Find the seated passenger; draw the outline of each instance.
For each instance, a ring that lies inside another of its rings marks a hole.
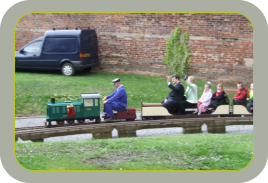
[[[166,98],[166,99],[161,102],[163,107],[165,107],[168,111],[170,114],[174,115],[178,115],[179,113],[179,102],[183,100],[184,96],[184,88],[182,84],[181,84],[179,80],[179,76],[175,74],[176,75],[172,75],[172,77],[168,76],[167,78],[168,86],[171,90],[171,91],[167,97]],[[174,86],[170,83],[170,79],[172,78],[172,82],[174,85]]]
[[[253,99],[254,95],[253,88],[253,82],[250,87],[250,89],[251,89],[249,94],[249,98],[247,98],[247,101],[249,101],[247,105],[247,108],[248,112],[253,113],[253,110],[251,109],[253,106]]]
[[[214,108],[213,109],[214,112],[219,105],[223,105],[226,104],[226,99],[225,101],[226,96],[225,96],[226,94],[223,89],[223,85],[222,83],[218,83],[217,86],[217,90],[213,95],[211,99],[211,104],[212,104]]]
[[[245,87],[243,87],[243,83],[241,82],[240,81],[237,85],[238,92],[237,95],[236,94],[233,98],[233,104],[236,105],[245,105],[247,102],[247,98],[249,98],[249,90]]]
[[[194,84],[195,78],[193,76],[189,76],[186,82],[187,87],[186,90],[185,94],[186,100],[182,101],[180,101],[180,114],[186,114],[185,109],[186,108],[195,107],[197,106],[198,98],[198,94],[197,85]]]
[[[125,90],[123,86],[121,83],[119,78],[117,78],[112,81],[116,90],[111,94],[106,97],[103,98],[103,102],[104,106],[103,112],[106,112],[106,116],[108,116],[108,118],[104,121],[112,121],[114,118],[114,114],[112,110],[121,111],[126,110],[127,104],[127,95]]]
[[[207,107],[209,106],[211,102],[211,98],[213,94],[212,90],[211,89],[211,84],[209,81],[205,86],[204,92],[203,93],[201,97],[198,101],[197,106],[197,110],[192,114],[197,114],[198,112],[198,116],[199,114],[200,116],[201,112],[206,112]]]

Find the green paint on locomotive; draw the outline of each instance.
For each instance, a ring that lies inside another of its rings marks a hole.
[[[47,102],[46,106],[47,110],[46,119],[50,121],[57,120],[79,119],[93,119],[99,117],[100,117],[100,94],[81,94],[82,100],[76,101],[61,101],[53,103],[51,102]],[[67,116],[67,105],[69,105],[72,104],[77,115],[70,117]]]

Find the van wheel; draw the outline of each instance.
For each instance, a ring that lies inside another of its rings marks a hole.
[[[75,70],[72,64],[70,63],[66,63],[62,65],[61,70],[62,74],[66,76],[73,76],[75,74]]]

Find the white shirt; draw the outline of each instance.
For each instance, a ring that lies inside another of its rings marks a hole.
[[[178,81],[175,85],[179,83],[181,81]],[[168,82],[168,85],[172,84],[170,83],[172,82]]]

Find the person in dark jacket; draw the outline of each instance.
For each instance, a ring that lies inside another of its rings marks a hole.
[[[184,98],[184,88],[182,84],[180,83],[179,79],[180,79],[178,75],[174,74],[176,75],[172,75],[172,77],[168,76],[167,78],[168,86],[171,90],[171,91],[167,97],[166,98],[166,99],[161,102],[163,107],[165,107],[168,111],[169,113],[173,115],[177,115],[180,114],[179,109],[179,102],[183,100]],[[172,78],[172,82],[174,85],[174,86],[170,83],[170,79]]]
[[[212,106],[213,104],[213,111],[215,111],[218,106],[226,104],[226,94],[223,89],[223,85],[222,83],[218,83],[217,86],[217,90],[213,95],[211,101]]]

